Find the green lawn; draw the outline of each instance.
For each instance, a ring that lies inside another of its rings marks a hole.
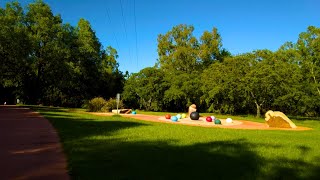
[[[32,107],[48,118],[58,131],[67,157],[70,174],[73,179],[201,179],[320,179],[320,121],[312,120],[294,121],[296,124],[314,128],[313,130],[307,131],[254,130],[242,130],[196,127],[181,125],[149,122],[119,117],[103,117],[86,114],[81,111],[58,108]]]

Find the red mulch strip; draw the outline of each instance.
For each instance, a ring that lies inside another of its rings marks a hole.
[[[0,106],[0,170],[0,179],[14,179],[18,180],[27,179],[63,180],[69,180],[70,178],[67,171],[67,163],[57,133],[47,119],[43,118],[40,114],[33,112],[29,109],[15,106]]]
[[[179,124],[180,124],[192,126],[198,126],[214,128],[221,128],[238,129],[242,129],[263,130],[292,130],[296,131],[307,130],[311,130],[311,128],[304,127],[290,128],[271,128],[265,123],[261,123],[243,120],[235,120],[233,121],[241,122],[240,124],[232,125],[216,125],[213,123],[198,123],[195,121],[192,122],[184,121],[173,122],[169,120],[161,120],[161,116],[150,115],[138,114],[135,115],[131,114],[119,114],[125,117],[128,117],[136,119],[141,120],[166,123]],[[111,116],[115,114],[111,113],[90,113],[93,114],[103,116]]]

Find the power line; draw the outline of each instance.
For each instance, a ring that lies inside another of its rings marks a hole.
[[[107,5],[106,9],[109,22],[110,26],[112,26],[111,18],[110,15],[109,10]],[[118,50],[120,47],[118,41],[116,37],[116,35],[114,31],[111,32],[113,32],[113,36],[116,42],[116,43]]]
[[[135,8],[136,5],[135,0],[134,1],[134,18],[135,32],[135,37],[136,51],[136,58],[137,68],[139,68],[138,65],[138,50],[137,39],[137,35],[136,20],[136,6]]]
[[[122,16],[122,20],[124,27],[126,39],[127,43],[128,41],[127,30],[125,21],[123,8],[122,1],[123,0],[120,0],[121,10]],[[132,60],[131,56],[130,47],[128,47],[129,54],[129,58]]]

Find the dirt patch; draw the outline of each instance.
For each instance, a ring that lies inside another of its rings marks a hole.
[[[129,117],[135,119],[149,121],[167,123],[174,124],[178,124],[194,126],[210,127],[215,128],[220,128],[241,129],[249,129],[256,130],[254,129],[265,130],[287,130],[292,131],[311,130],[311,128],[304,127],[290,128],[271,128],[265,123],[261,123],[244,120],[233,120],[233,123],[226,123],[225,119],[220,119],[222,123],[222,125],[217,125],[212,122],[206,122],[204,118],[200,118],[199,120],[191,120],[188,118],[181,119],[177,122],[173,122],[170,120],[166,119],[162,116],[151,115],[137,114],[121,114],[121,116],[125,117]],[[90,113],[93,114],[103,116],[111,116],[115,114],[111,113]]]

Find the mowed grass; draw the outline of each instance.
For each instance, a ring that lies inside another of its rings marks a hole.
[[[174,124],[157,123],[120,117],[104,117],[87,114],[82,111],[58,108],[32,107],[47,118],[57,130],[61,139],[68,161],[68,166],[70,174],[73,179],[201,179],[320,179],[320,121],[314,120],[295,121],[297,124],[313,128],[313,130],[303,131],[257,130],[243,130],[197,127]]]

